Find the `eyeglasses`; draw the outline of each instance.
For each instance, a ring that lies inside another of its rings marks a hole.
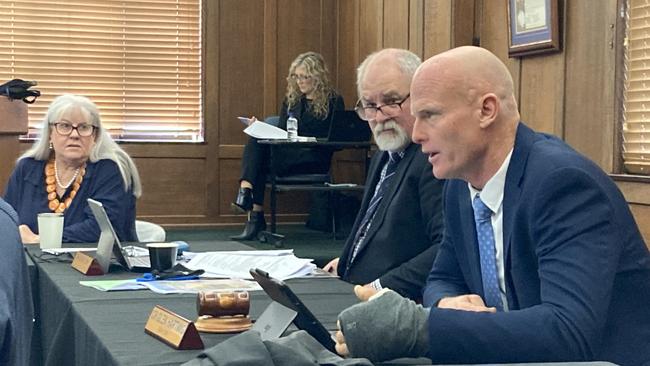
[[[71,134],[73,130],[76,130],[79,136],[87,137],[92,135],[96,127],[93,125],[85,123],[79,124],[76,127],[71,124],[66,122],[57,122],[52,124],[55,128],[56,132],[61,135],[67,136]]]
[[[310,80],[313,77],[309,75],[301,75],[293,74],[289,77],[293,80],[302,81]]]
[[[375,118],[378,112],[380,111],[387,117],[393,117],[402,110],[402,105],[405,101],[409,99],[410,94],[406,94],[408,95],[400,101],[389,103],[379,106],[364,106],[361,100],[358,101],[355,107],[356,112],[360,118],[367,121]]]

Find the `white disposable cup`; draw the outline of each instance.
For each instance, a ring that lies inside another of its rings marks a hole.
[[[178,244],[174,243],[150,243],[145,245],[147,246],[149,251],[151,267],[152,270],[157,270],[161,272],[172,268],[176,263],[176,258],[177,254]]]
[[[62,213],[39,213],[37,217],[38,223],[38,228],[40,240],[40,249],[61,248],[62,244],[62,237],[64,225],[64,217]]]

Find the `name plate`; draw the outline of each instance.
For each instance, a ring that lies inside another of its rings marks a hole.
[[[159,305],[155,305],[145,325],[145,332],[150,335],[158,339],[176,349],[182,350],[203,349],[204,345],[193,322]]]
[[[76,252],[72,263],[72,267],[85,275],[93,276],[98,275],[103,275],[104,273],[98,261],[94,257],[83,252]]]

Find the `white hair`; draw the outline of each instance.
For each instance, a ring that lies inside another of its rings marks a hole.
[[[374,138],[379,150],[395,152],[403,150],[412,142],[410,136],[402,126],[393,119],[389,119],[383,123],[377,123],[372,130]],[[382,132],[385,130],[393,130],[387,134]]]
[[[138,171],[136,165],[126,152],[112,139],[110,135],[102,126],[98,107],[89,99],[83,96],[68,94],[63,94],[53,100],[49,107],[43,122],[40,139],[27,151],[17,160],[30,157],[39,160],[48,160],[50,155],[49,138],[51,131],[51,124],[60,120],[62,116],[72,108],[80,108],[89,118],[88,123],[95,126],[95,143],[89,157],[90,162],[96,162],[103,159],[108,159],[113,161],[117,164],[125,186],[125,190],[132,186],[134,197],[140,197],[142,193],[141,183]]]
[[[358,96],[361,97],[361,85],[365,78],[368,66],[377,56],[390,53],[394,54],[396,63],[400,70],[410,81],[413,77],[417,69],[422,62],[419,56],[412,52],[404,49],[388,48],[390,49],[385,49],[374,52],[367,56],[357,69],[357,88]]]

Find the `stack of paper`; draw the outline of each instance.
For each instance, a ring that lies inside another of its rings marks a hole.
[[[310,275],[316,267],[312,262],[312,259],[304,259],[298,258],[293,254],[293,250],[289,249],[287,250],[236,251],[228,252],[207,252],[194,254],[190,260],[185,265],[188,269],[195,270],[201,269],[205,271],[203,277],[221,277],[232,278],[251,279],[249,271],[252,268],[258,268],[267,272],[273,277],[281,280]]]
[[[247,127],[244,132],[250,136],[260,139],[287,139],[288,137],[286,131],[277,127],[271,125],[261,121],[256,121]]]

